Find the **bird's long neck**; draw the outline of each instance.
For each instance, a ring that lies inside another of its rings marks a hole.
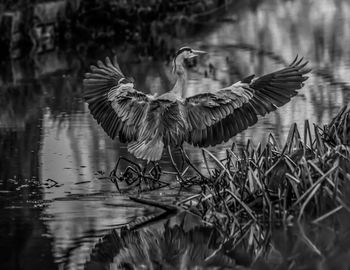
[[[180,97],[183,97],[184,93],[185,94],[187,87],[187,72],[182,63],[183,62],[176,59],[174,62],[174,70],[176,78],[176,82],[171,92]]]

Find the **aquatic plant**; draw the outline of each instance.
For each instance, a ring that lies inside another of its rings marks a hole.
[[[260,224],[251,220],[231,230],[231,235],[227,236],[221,232],[220,228],[203,223],[199,218],[187,212],[181,211],[174,213],[175,207],[161,207],[168,215],[166,221],[150,225],[149,220],[153,220],[157,217],[139,217],[126,226],[122,226],[120,230],[114,229],[103,237],[95,246],[91,253],[90,259],[85,263],[85,269],[96,269],[97,265],[101,269],[255,269],[348,269],[350,262],[348,254],[350,249],[349,240],[349,215],[337,215],[339,226],[335,226],[328,222],[326,226],[314,226],[314,224],[305,224],[298,223],[298,226],[289,226],[282,228],[272,228],[271,224]],[[130,198],[146,205],[157,205],[158,202],[135,198]]]
[[[174,205],[133,197],[129,198],[134,201],[162,209],[164,213],[154,216],[141,218],[121,228],[120,236],[113,233],[118,247],[113,254],[107,261],[112,265],[126,269],[134,269],[141,266],[175,266],[174,269],[181,269],[181,262],[186,262],[186,269],[262,269],[347,269],[350,264],[348,257],[350,224],[349,206],[350,150],[348,143],[349,120],[350,114],[348,108],[343,108],[328,126],[321,127],[314,124],[312,130],[309,123],[305,121],[303,136],[295,123],[291,127],[286,141],[282,148],[271,133],[265,146],[259,145],[254,148],[249,140],[247,145],[239,151],[235,145],[226,150],[226,157],[221,161],[207,150],[203,149],[203,163],[209,164],[209,159],[213,159],[217,166],[212,169],[207,165],[207,176],[201,174],[194,177],[184,177],[185,185],[199,185],[201,191],[186,198]],[[192,221],[196,215],[201,225],[188,231],[184,229],[184,220],[180,225],[169,226],[170,220],[184,215],[191,216],[190,225],[199,224]],[[152,229],[149,225],[163,219],[168,219],[164,227],[157,225]],[[176,253],[164,254],[163,250],[172,250]],[[101,257],[93,256],[93,260],[101,262]],[[99,251],[104,242],[96,246]]]
[[[164,223],[156,226],[150,226],[137,229],[127,229],[123,228],[119,231],[113,230],[97,243],[91,254],[90,259],[86,264],[86,269],[98,263],[105,269],[212,269],[235,269],[236,264],[240,264],[244,263],[230,254],[225,254],[225,250],[218,251],[217,249],[223,239],[215,228],[203,225],[196,221],[192,215],[183,213],[178,216],[168,220]]]
[[[211,158],[217,165],[215,169],[211,169],[207,166],[208,177],[195,179],[195,183],[200,184],[201,192],[182,201],[181,204],[187,209],[201,216],[203,220],[220,227],[227,233],[231,233],[232,226],[244,224],[249,221],[258,222],[262,224],[288,224],[293,220],[312,219],[316,223],[321,221],[341,210],[350,211],[350,205],[348,200],[350,175],[350,146],[345,144],[348,140],[349,113],[344,108],[328,126],[322,127],[315,125],[311,128],[309,122],[305,121],[303,137],[295,123],[291,127],[287,139],[283,147],[280,146],[274,136],[270,134],[266,145],[253,147],[249,140],[244,149],[238,150],[235,145],[226,150],[226,157],[221,161],[207,150],[203,149],[203,160],[206,165]]]

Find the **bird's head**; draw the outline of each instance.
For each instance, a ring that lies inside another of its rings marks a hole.
[[[207,53],[204,51],[199,50],[195,50],[189,47],[181,47],[176,53],[173,61],[174,69],[174,73],[176,70],[176,66],[181,65],[183,65],[184,60],[186,59],[190,59]]]

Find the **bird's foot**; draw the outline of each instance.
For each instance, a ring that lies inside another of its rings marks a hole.
[[[136,163],[128,159],[120,156],[117,162],[112,170],[109,175],[111,181],[114,183],[120,193],[120,190],[118,182],[125,182],[129,185],[131,185],[137,181],[141,172],[141,167]],[[126,161],[129,165],[119,177],[117,174],[121,161]]]
[[[148,170],[148,163],[143,167],[136,163],[130,160],[123,157],[120,157],[114,168],[110,173],[110,179],[116,186],[119,192],[120,191],[118,182],[125,182],[129,186],[135,185],[139,188],[139,192],[143,190],[142,185],[146,185],[146,190],[159,188],[163,187],[168,184],[160,180],[161,174],[162,176],[162,171],[158,163],[153,163],[152,169]],[[126,168],[121,174],[120,176],[117,176],[117,172],[121,161],[125,161],[129,164]]]
[[[165,182],[160,180],[160,179],[162,175],[162,170],[159,164],[159,163],[152,162],[152,166],[150,170],[148,170],[148,164],[145,166],[142,177],[144,183],[147,185],[148,189],[152,189],[150,190],[161,188],[165,186],[169,185],[169,184]]]
[[[160,177],[161,177],[162,171],[160,166],[159,163],[153,163],[153,167],[149,170],[149,174],[157,181],[159,181]]]
[[[117,176],[116,172],[118,171],[115,169],[114,169],[109,173],[109,177],[112,178],[116,178]]]

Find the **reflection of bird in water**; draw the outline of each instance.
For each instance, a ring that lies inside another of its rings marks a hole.
[[[296,90],[301,88],[307,77],[303,76],[311,70],[305,68],[307,63],[297,58],[287,67],[280,70],[255,79],[253,75],[225,88],[216,91],[203,93],[188,97],[183,97],[187,86],[187,73],[184,63],[185,59],[193,58],[206,53],[188,47],[184,47],[177,51],[173,63],[173,71],[177,78],[176,82],[171,91],[161,95],[148,95],[135,89],[134,84],[126,79],[121,71],[116,58],[112,61],[107,57],[105,63],[98,61],[97,66],[91,66],[92,73],[87,73],[84,81],[85,93],[85,99],[93,116],[101,125],[109,136],[113,139],[118,135],[120,141],[128,144],[128,151],[138,158],[150,161],[156,161],[160,160],[165,147],[181,147],[185,141],[195,146],[203,147],[212,146],[228,141],[232,137],[256,123],[259,115],[264,115],[289,102],[291,97],[297,94]]]
[[[249,266],[251,263],[251,259],[248,253],[229,243],[222,244],[224,241],[218,230],[212,227],[202,225],[188,214],[181,213],[176,217],[163,223],[159,222],[150,226],[145,226],[136,230],[130,230],[123,228],[119,231],[114,229],[102,239],[92,250],[89,261],[85,262],[84,269],[88,270],[95,269],[175,269],[246,269],[242,266]],[[188,223],[192,221],[199,223],[198,225]]]

